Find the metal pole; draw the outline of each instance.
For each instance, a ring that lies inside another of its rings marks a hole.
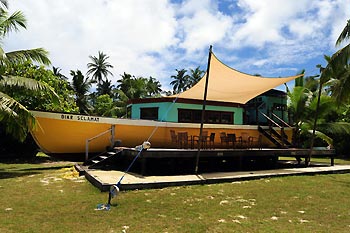
[[[201,119],[200,132],[199,136],[198,149],[196,159],[195,173],[197,174],[198,172],[199,160],[200,152],[202,144],[202,136],[204,120],[205,111],[207,94],[208,85],[209,77],[210,64],[212,51],[212,45],[210,45],[209,52],[207,68],[206,77],[205,87],[204,94],[204,98],[203,102]]]

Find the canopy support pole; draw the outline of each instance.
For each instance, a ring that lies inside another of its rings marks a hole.
[[[202,135],[203,131],[204,119],[206,105],[207,93],[209,77],[210,64],[212,52],[212,45],[210,45],[209,52],[207,68],[206,77],[205,87],[204,94],[203,104],[202,108],[201,119],[200,131],[198,145],[198,149],[196,159],[195,174],[198,174],[199,161],[201,146],[202,148]]]

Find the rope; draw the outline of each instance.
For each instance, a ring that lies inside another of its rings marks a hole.
[[[142,151],[144,148],[144,143],[143,143],[138,153],[133,160],[120,179],[117,183],[116,185],[119,187],[122,181],[126,174],[131,168],[134,163],[140,155]],[[180,94],[180,92],[173,101],[171,105],[170,105],[165,113],[161,119],[160,123],[161,122],[163,122],[163,121],[168,114],[169,112],[176,102]],[[152,132],[146,141],[147,142],[151,141],[150,140],[153,136],[157,129],[160,127],[159,124],[153,129],[153,131]]]

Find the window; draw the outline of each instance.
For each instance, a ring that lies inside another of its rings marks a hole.
[[[158,107],[153,107],[155,108],[141,108],[140,110],[141,112],[140,117],[141,119],[154,120],[158,120]]]
[[[206,122],[209,123],[215,124],[216,123],[220,123],[221,119],[220,120],[221,116],[220,118],[220,112],[213,111],[209,111],[207,112],[206,113]]]
[[[230,112],[212,111],[206,110],[205,113],[204,119],[204,123],[217,124],[233,124],[234,120],[234,112]],[[202,111],[200,110],[180,109],[178,109],[178,121],[184,123],[200,123],[201,121],[201,115]]]
[[[192,112],[189,110],[181,110],[183,111],[179,112],[178,116],[179,120],[179,122],[192,122]]]
[[[233,122],[233,113],[226,112],[222,112],[221,115],[221,123],[226,124],[232,124]]]

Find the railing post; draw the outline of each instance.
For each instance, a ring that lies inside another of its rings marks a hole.
[[[111,148],[115,147],[114,146],[115,136],[115,125],[112,125],[111,128]]]
[[[115,129],[115,125],[112,125],[111,128],[106,131],[99,134],[89,139],[86,139],[85,152],[85,161],[89,160],[88,159],[89,147],[89,142],[109,132],[111,133],[110,144],[111,142],[111,147],[113,147],[114,141],[114,135]]]

